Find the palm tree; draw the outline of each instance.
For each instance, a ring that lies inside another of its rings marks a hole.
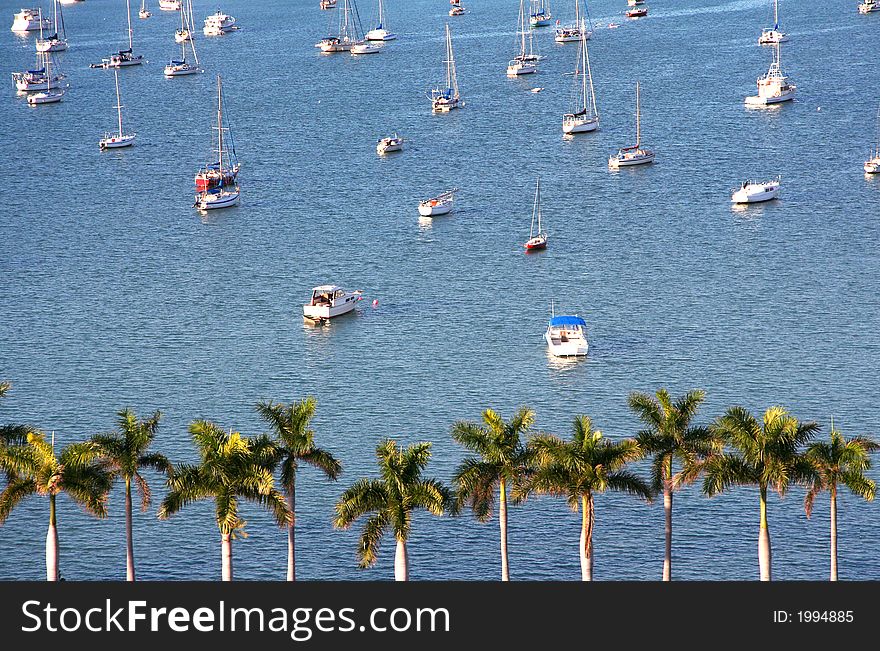
[[[295,503],[295,491],[296,475],[300,462],[310,465],[321,471],[328,478],[335,481],[342,471],[341,463],[329,452],[314,445],[314,433],[309,427],[316,410],[316,400],[312,397],[308,397],[303,400],[286,405],[261,402],[257,404],[257,411],[271,426],[276,438],[275,443],[281,465],[281,484],[287,493],[289,509],[292,517],[288,529],[288,558],[287,581],[295,581],[295,526],[296,520]]]
[[[29,426],[18,424],[9,424],[5,425],[0,425],[0,446],[7,445],[20,445],[27,442],[27,434],[33,430]],[[11,389],[11,382],[0,382],[0,398],[4,397],[7,392]]]
[[[865,477],[864,472],[870,468],[871,464],[870,454],[880,448],[877,442],[865,436],[846,438],[834,428],[832,420],[830,442],[820,441],[811,443],[804,456],[813,464],[815,473],[804,503],[806,514],[810,517],[815,499],[822,491],[828,491],[830,495],[830,514],[831,560],[830,581],[838,581],[837,536],[837,494],[839,486],[847,487],[852,492],[868,501],[874,500],[877,486],[874,481]]]
[[[27,497],[34,494],[49,497],[49,524],[46,541],[46,568],[48,581],[57,581],[59,577],[59,554],[56,507],[56,497],[63,491],[88,512],[100,518],[107,517],[106,507],[107,495],[112,485],[112,477],[97,461],[99,451],[92,442],[73,443],[63,448],[59,455],[55,452],[54,441],[48,442],[42,432],[29,432],[23,445],[11,445],[0,447],[0,466],[7,474],[7,483],[0,495],[0,524],[4,523],[14,508]]]
[[[159,519],[166,519],[190,503],[205,499],[214,499],[216,519],[221,535],[222,581],[231,581],[233,577],[232,540],[242,532],[246,522],[239,516],[239,501],[242,499],[256,503],[270,512],[279,527],[286,527],[292,518],[283,496],[274,487],[274,480],[271,470],[271,460],[276,451],[268,437],[247,438],[236,432],[227,432],[212,422],[201,420],[191,423],[189,430],[202,458],[199,465],[181,464],[173,468],[167,484],[169,491],[159,509]]]
[[[395,581],[408,581],[408,566],[407,543],[411,530],[412,510],[423,509],[434,515],[441,516],[449,505],[450,497],[448,489],[435,479],[422,479],[421,475],[431,457],[431,443],[425,442],[399,449],[394,439],[384,439],[376,449],[380,474],[380,479],[362,479],[356,482],[342,494],[336,506],[335,527],[346,530],[360,517],[371,514],[364,526],[358,551],[359,564],[363,569],[376,564],[381,539],[389,528],[393,531],[396,540],[395,569]]]
[[[630,408],[648,428],[638,432],[636,440],[645,454],[653,455],[651,474],[652,488],[658,492],[662,490],[665,516],[665,552],[663,570],[663,581],[670,581],[672,572],[673,495],[677,490],[698,478],[704,458],[718,446],[710,429],[704,427],[692,426],[691,422],[705,397],[705,392],[701,390],[690,391],[674,402],[665,388],[655,393],[656,398],[648,394],[636,392],[630,394],[628,401]]]
[[[703,490],[705,494],[712,496],[736,485],[758,486],[760,502],[759,557],[760,579],[767,582],[772,579],[772,555],[767,514],[767,492],[772,488],[782,497],[792,483],[807,483],[813,476],[812,464],[801,453],[801,449],[820,428],[815,422],[800,422],[783,407],[777,406],[767,408],[761,422],[743,407],[730,407],[714,424],[714,429],[734,450],[711,456],[705,464]]]
[[[653,495],[650,486],[635,474],[625,469],[626,464],[642,457],[642,452],[634,439],[615,442],[605,439],[600,431],[593,431],[590,417],[581,415],[574,418],[572,441],[564,441],[554,435],[546,434],[537,435],[528,442],[534,452],[537,465],[534,473],[513,492],[518,497],[534,492],[565,497],[570,508],[575,512],[581,511],[580,561],[583,582],[592,580],[593,558],[593,534],[595,518],[594,494],[610,490],[626,492],[650,501]]]
[[[146,511],[151,503],[151,490],[146,480],[140,473],[141,469],[150,468],[167,473],[171,470],[171,465],[164,455],[147,451],[154,440],[161,416],[158,410],[148,420],[139,420],[132,410],[125,409],[117,413],[118,430],[114,433],[95,435],[91,440],[97,445],[104,464],[111,472],[114,479],[121,478],[125,481],[126,553],[126,573],[127,581],[135,581],[135,570],[132,528],[132,482],[136,483],[141,499],[142,511]]]
[[[499,515],[502,581],[510,581],[508,553],[507,510],[508,501],[507,492],[527,475],[531,466],[531,452],[523,442],[522,437],[535,421],[535,411],[522,406],[507,423],[492,408],[482,412],[483,427],[476,423],[463,421],[455,423],[452,429],[452,438],[479,456],[465,458],[458,468],[454,476],[457,492],[454,511],[458,512],[464,503],[469,505],[479,521],[484,522],[490,519],[494,511],[496,487],[499,493]]]

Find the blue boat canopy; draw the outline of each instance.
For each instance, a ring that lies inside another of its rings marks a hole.
[[[575,316],[556,316],[551,318],[550,322],[550,326],[562,326],[569,325],[586,327],[586,322],[581,317]]]

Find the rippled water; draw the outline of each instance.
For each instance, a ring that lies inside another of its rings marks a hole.
[[[444,0],[388,1],[389,23],[402,37],[376,57],[322,56],[313,46],[336,15],[307,2],[225,0],[220,8],[237,17],[242,30],[221,39],[197,40],[206,75],[166,80],[160,68],[175,51],[176,14],[157,11],[149,21],[135,20],[135,46],[150,64],[120,71],[126,123],[139,134],[133,150],[101,154],[96,141],[114,125],[112,73],[87,66],[124,43],[124,11],[119,0],[92,0],[64,8],[71,47],[62,60],[73,86],[62,104],[32,108],[16,95],[8,74],[31,64],[33,42],[0,28],[0,160],[4,161],[0,237],[0,375],[15,386],[0,406],[0,421],[31,421],[66,443],[112,427],[116,409],[165,412],[158,446],[177,461],[195,457],[185,425],[200,416],[251,434],[263,429],[252,407],[258,399],[288,400],[312,393],[320,403],[314,429],[347,468],[338,487],[305,470],[299,480],[298,570],[300,578],[390,579],[393,548],[389,539],[376,569],[362,572],[355,565],[356,533],[331,528],[332,506],[345,485],[374,471],[374,446],[382,436],[435,442],[430,472],[447,481],[464,453],[449,438],[450,425],[491,405],[508,415],[521,403],[536,408],[539,428],[567,435],[572,414],[586,412],[610,437],[632,436],[638,424],[625,405],[630,390],[706,388],[705,421],[736,402],[756,411],[781,402],[803,418],[834,422],[849,434],[878,430],[878,182],[864,179],[860,166],[875,135],[878,82],[870,60],[854,53],[873,51],[880,16],[859,16],[852,2],[782,2],[782,25],[791,35],[782,62],[799,88],[797,102],[769,111],[747,111],[742,103],[770,58],[755,42],[772,11],[764,0],[653,0],[649,18],[625,22],[623,0],[591,2],[593,21],[622,23],[616,31],[598,27],[590,46],[602,130],[565,142],[560,117],[567,108],[577,46],[553,44],[550,28],[536,34],[545,59],[536,78],[507,80],[503,71],[514,50],[516,0],[470,0],[468,15],[450,20]],[[691,489],[676,499],[675,575],[687,579],[757,579],[758,495],[739,489],[709,501]],[[657,579],[662,569],[663,510],[619,495],[598,497],[595,576],[601,579]],[[142,579],[219,577],[219,539],[207,502],[162,523],[149,514],[136,517],[136,549]],[[413,579],[498,578],[497,523],[418,516],[410,543]],[[560,501],[544,497],[510,512],[512,576],[516,579],[577,579],[579,519]],[[216,73],[224,74],[227,103],[242,167],[242,206],[202,218],[190,208],[192,174],[208,154]],[[61,500],[62,573],[68,578],[124,578],[122,495],[116,490],[109,520],[98,522]],[[808,522],[798,490],[769,504],[776,578],[819,579],[827,577],[827,495]],[[42,578],[47,505],[34,497],[0,526],[0,578]],[[880,579],[878,508],[844,496],[840,516],[841,577]],[[286,538],[261,512],[247,506],[249,538],[235,544],[237,578],[284,578]],[[590,358],[574,365],[549,360],[541,338],[551,301],[589,320]],[[300,307],[312,286],[327,281],[366,291],[358,315],[316,330],[302,326]],[[433,116],[423,93],[442,77],[443,24],[452,24],[465,110]],[[633,139],[634,80],[642,81],[644,141],[658,153],[650,168],[608,172],[607,155]],[[743,178],[783,175],[782,200],[743,211],[730,210],[728,191]],[[535,175],[540,175],[551,242],[547,253],[524,257]],[[451,185],[462,187],[453,215],[420,223],[414,204]],[[409,142],[401,155],[377,158],[374,139],[398,130]],[[9,22],[20,3],[0,0],[1,20]],[[195,0],[198,22],[218,4]],[[569,3],[555,2],[554,12],[566,22]],[[374,6],[363,0],[359,11],[366,22]]]

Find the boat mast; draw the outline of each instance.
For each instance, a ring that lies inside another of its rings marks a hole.
[[[119,86],[118,75],[118,68],[114,67],[114,71],[116,92],[117,99],[118,123],[119,135],[120,139],[123,135],[122,118],[121,108],[122,109]]]
[[[575,18],[575,22],[577,27],[580,28],[581,26],[581,20],[580,16],[579,9],[580,0],[575,0],[575,11],[576,9]]]
[[[193,15],[192,0],[187,0],[187,27],[190,36],[189,41],[193,53],[195,64],[199,66],[199,63],[195,47],[195,32]]]
[[[43,27],[42,12],[42,8],[39,8],[38,10],[39,26],[40,40],[43,40],[44,36],[43,35]]]
[[[459,95],[453,50],[452,46],[451,33],[448,23],[446,25],[447,47],[447,89],[453,90],[453,97],[457,99]]]
[[[520,30],[520,42],[521,48],[520,53],[520,57],[524,57],[526,53],[526,46],[525,19],[524,0],[520,0],[519,16]]]
[[[774,0],[774,30],[778,30],[778,0]]]
[[[127,10],[128,31],[129,41],[129,50],[133,50],[133,32],[132,28],[131,19],[130,0],[126,0]]]
[[[218,121],[218,160],[220,176],[220,184],[223,185],[223,142],[222,111],[222,83],[221,76],[217,75],[218,87],[218,113],[217,117]]]
[[[636,87],[636,124],[637,128],[636,149],[640,148],[640,86],[637,80]]]
[[[542,214],[541,208],[540,189],[540,177],[538,177],[536,181],[536,190],[535,207],[535,211],[537,214],[537,224],[538,234],[539,236],[542,232],[541,218]]]
[[[181,36],[184,36],[187,30],[186,19],[186,4],[182,2],[180,11],[181,19]],[[185,64],[186,58],[186,38],[181,41],[181,59]],[[190,32],[189,37],[192,38],[192,34]]]
[[[384,9],[383,0],[379,0],[378,6],[379,18],[379,23],[378,28],[384,28]]]

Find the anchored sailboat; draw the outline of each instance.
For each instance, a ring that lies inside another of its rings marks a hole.
[[[65,92],[61,89],[55,90],[50,90],[50,83],[46,83],[47,87],[45,91],[32,94],[27,97],[27,103],[32,106],[42,104],[55,103],[60,102]],[[51,80],[51,57],[47,54],[45,59],[46,73],[47,79]]]
[[[448,23],[446,25],[446,58],[444,62],[446,65],[446,84],[445,88],[435,88],[431,90],[430,98],[432,105],[432,111],[437,112],[447,112],[464,106],[464,103],[460,96],[458,84],[450,29]]]
[[[117,102],[116,106],[118,118],[118,134],[106,133],[104,137],[99,141],[99,147],[102,152],[107,149],[128,147],[133,145],[136,137],[136,133],[125,134],[123,130],[122,117],[122,108],[118,74],[118,70],[114,69],[116,96]]]
[[[536,73],[538,68],[534,58],[530,58],[529,54],[526,50],[526,34],[528,33],[530,42],[533,36],[530,30],[526,30],[524,0],[520,0],[519,15],[519,30],[517,34],[520,48],[520,53],[508,63],[506,74],[508,77]]]
[[[66,77],[56,64],[54,74],[50,71],[52,53],[36,52],[36,69],[11,74],[17,89],[21,92],[29,92],[67,88],[69,85],[66,81]]]
[[[193,13],[191,0],[188,0],[181,5],[181,27],[175,33],[175,41],[179,43],[192,39],[195,33]]]
[[[781,52],[780,45],[777,41],[775,45],[773,59],[767,73],[757,80],[757,88],[758,94],[754,96],[749,96],[744,99],[747,106],[764,106],[792,100],[795,96],[796,88],[794,84],[789,83],[781,68]]]
[[[147,9],[146,4],[146,0],[142,0],[141,7],[139,11],[139,19],[147,19],[151,17],[152,13]]]
[[[774,6],[773,17],[774,22],[772,28],[764,28],[758,42],[761,45],[787,42],[789,39],[788,35],[779,29],[778,0],[774,0],[773,5]]]
[[[181,56],[180,60],[172,59],[170,63],[164,67],[164,75],[167,77],[181,76],[200,73],[204,71],[200,68],[195,46],[195,39],[191,21],[191,13],[192,9],[191,0],[188,0],[186,4],[182,6],[181,15],[181,28],[178,33],[185,32],[189,38],[177,39],[181,46]],[[188,62],[186,57],[188,45],[192,52],[193,59],[192,63]]]
[[[236,179],[239,168],[235,155],[234,143],[231,136],[231,131],[228,126],[224,126],[223,113],[222,78],[217,75],[218,95],[217,126],[213,128],[217,131],[217,163],[207,165],[197,173],[195,180],[198,193],[195,198],[194,207],[203,210],[219,209],[238,205],[240,201],[240,190]],[[229,132],[229,138],[224,138],[224,132]],[[231,145],[231,150],[227,146],[227,139]]]
[[[648,149],[643,149],[641,145],[640,104],[640,85],[637,80],[636,87],[636,145],[619,149],[617,153],[609,157],[609,168],[614,169],[621,167],[652,163],[655,157],[654,152]]]
[[[41,22],[40,37],[36,42],[36,49],[40,52],[54,52],[68,50],[68,42],[66,38],[66,30],[64,24],[63,13],[60,8],[58,0],[54,0],[54,21],[55,33],[44,40],[43,35],[42,24]],[[60,36],[59,33],[59,23],[60,25]]]
[[[581,133],[595,131],[599,125],[599,116],[596,103],[595,92],[592,78],[586,37],[582,34],[579,55],[579,63],[575,71],[575,84],[579,86],[578,105],[571,112],[563,115],[562,130],[565,134]]]
[[[126,50],[120,50],[106,58],[102,58],[102,63],[98,64],[91,64],[90,67],[95,68],[116,68],[144,64],[144,59],[143,55],[133,55],[133,31],[131,21],[131,15],[130,0],[126,0],[126,4],[127,10],[126,14],[128,25],[128,34],[129,48]]]
[[[540,177],[538,177],[536,183],[536,188],[529,239],[524,245],[526,252],[541,250],[546,248],[548,240],[548,236],[542,225],[541,195],[540,192]]]
[[[880,173],[880,109],[878,109],[877,122],[877,140],[875,145],[870,152],[869,159],[864,164],[863,168],[866,174],[876,174]]]
[[[529,23],[532,28],[551,25],[552,15],[549,4],[549,0],[530,0],[530,10]]]
[[[558,19],[554,40],[559,43],[580,41],[582,34],[588,39],[592,36],[592,24],[588,29],[587,22],[589,19],[588,10],[585,10],[585,16],[581,14],[580,4],[581,0],[575,0],[575,22],[572,24],[561,26]]]
[[[318,42],[315,46],[320,48],[323,53],[350,52],[353,46],[358,40],[354,21],[352,17],[351,0],[343,0],[343,5],[342,10],[339,14],[339,26],[336,35],[331,35]]]
[[[384,9],[384,4],[383,0],[378,0],[378,22],[377,26],[366,33],[365,38],[366,40],[375,41],[389,41],[397,38],[397,34],[391,32],[387,29],[386,16]]]

